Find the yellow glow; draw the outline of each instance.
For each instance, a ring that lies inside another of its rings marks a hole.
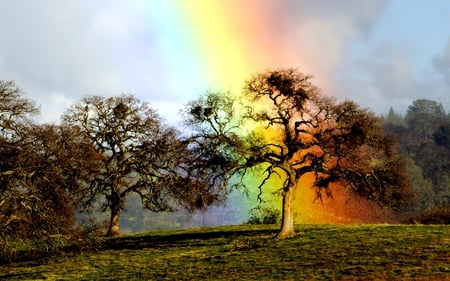
[[[210,78],[216,87],[227,90],[239,90],[247,77],[251,74],[250,63],[247,59],[244,53],[239,36],[229,23],[230,22],[229,13],[226,1],[215,1],[205,0],[203,1],[182,1],[181,6],[190,22],[190,33],[194,42],[197,46],[202,63],[206,63],[208,67]]]

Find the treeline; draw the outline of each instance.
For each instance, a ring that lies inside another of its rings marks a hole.
[[[422,218],[431,221],[445,223],[449,223],[450,189],[450,116],[440,102],[426,99],[417,99],[407,109],[406,114],[400,114],[396,112],[391,108],[386,116],[383,118],[385,130],[389,133],[395,136],[400,146],[399,151],[407,160],[406,165],[410,179],[411,184],[415,191],[416,197],[407,210],[411,215],[418,214],[418,219],[421,216],[427,216]]]

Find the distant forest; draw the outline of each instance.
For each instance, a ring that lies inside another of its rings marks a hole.
[[[429,212],[449,206],[450,202],[450,114],[445,109],[441,102],[425,99],[417,99],[407,109],[406,114],[401,114],[394,111],[391,107],[387,115],[382,117],[385,130],[396,138],[399,145],[399,151],[406,159],[408,173],[413,187],[416,193],[416,199],[410,204],[408,212],[417,213]]]

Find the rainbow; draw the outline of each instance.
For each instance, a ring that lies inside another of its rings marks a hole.
[[[274,19],[277,19],[275,1],[203,0],[177,0],[172,1],[161,1],[159,5],[165,5],[163,10],[170,14],[169,21],[165,23],[168,32],[175,32],[179,51],[189,53],[191,58],[186,63],[194,64],[190,69],[195,69],[207,88],[201,90],[217,90],[225,92],[238,93],[245,82],[252,74],[270,69],[288,67],[299,67],[306,70],[310,69],[307,61],[302,61],[301,56],[294,52],[301,52],[301,48],[290,48],[290,52],[286,52],[286,47],[272,26]],[[321,204],[314,200],[316,192],[311,188],[312,178],[305,177],[301,182],[301,186],[296,195],[297,204],[296,217],[297,222],[308,223],[337,223],[374,222],[386,216],[375,205],[359,200],[348,200],[348,195],[335,186],[335,200],[326,200]],[[269,187],[269,192],[264,196],[266,206],[279,210],[281,206],[281,196],[270,196],[276,189],[277,183],[275,179]],[[234,201],[229,208],[251,208],[257,206],[256,195],[258,190],[251,190],[249,200]],[[257,183],[258,176],[248,181]]]
[[[209,86],[223,90],[239,90],[243,83],[250,75],[264,70],[285,67],[301,67],[308,70],[307,62],[301,61],[301,48],[286,48],[283,44],[284,40],[276,29],[270,26],[275,21],[281,21],[275,10],[276,2],[253,0],[244,1],[230,0],[225,1],[213,0],[179,0],[177,1],[168,1],[170,8],[174,13],[171,18],[176,26],[179,40],[183,41],[182,46],[189,48],[189,52],[196,58],[196,63],[201,65],[202,73]]]

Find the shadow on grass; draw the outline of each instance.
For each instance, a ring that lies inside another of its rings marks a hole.
[[[163,235],[130,236],[111,238],[108,239],[103,242],[103,249],[119,250],[126,249],[134,249],[155,248],[168,247],[191,246],[211,245],[208,241],[212,239],[225,238],[233,239],[242,236],[247,237],[269,235],[275,235],[276,230],[270,229],[263,230],[237,230],[217,231],[193,233],[183,233]]]
[[[71,241],[71,244],[60,246],[56,245],[52,247],[36,247],[32,249],[21,250],[17,250],[13,249],[8,252],[8,250],[4,249],[0,252],[0,266],[7,264],[18,263],[25,263],[29,266],[39,265],[42,261],[52,257],[61,256],[73,256],[79,254],[83,252],[95,250],[99,248],[98,246],[95,246],[93,242],[86,240],[87,241],[80,240],[75,243]]]
[[[52,249],[42,248],[29,249],[16,251],[12,254],[4,253],[0,254],[0,265],[15,263],[25,263],[29,266],[33,266],[34,262],[38,265],[46,259],[58,256],[72,256],[77,255],[83,252],[89,252],[103,250],[120,250],[125,249],[136,250],[148,248],[192,247],[210,245],[221,243],[215,239],[223,238],[232,239],[240,237],[251,237],[267,235],[273,235],[277,232],[273,229],[267,229],[247,230],[243,230],[229,230],[217,231],[213,230],[209,231],[201,230],[197,232],[189,232],[161,234],[161,235],[149,233],[144,235],[122,236],[111,238],[102,238],[93,242],[89,241],[78,241],[75,243],[58,247],[53,247]]]
[[[16,274],[9,274],[3,275],[0,277],[5,279],[4,280],[12,278],[14,278],[17,280],[44,280],[46,279],[45,276],[40,273],[18,273]]]

